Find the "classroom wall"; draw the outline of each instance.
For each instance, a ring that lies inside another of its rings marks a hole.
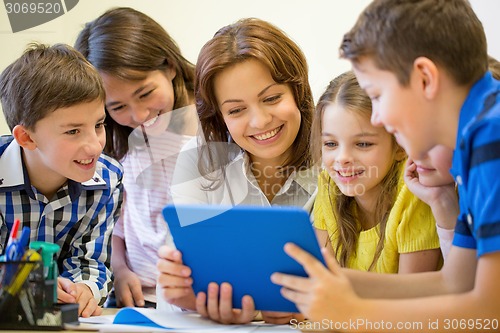
[[[235,0],[184,0],[180,1],[166,0],[80,0],[78,4],[64,15],[42,25],[20,32],[12,33],[5,7],[0,7],[0,72],[20,55],[27,44],[34,41],[52,44],[59,42],[73,44],[84,23],[93,19],[110,7],[121,6],[129,6],[148,14],[162,24],[178,43],[186,58],[195,63],[199,49],[221,27],[244,17],[256,17],[270,21],[282,29],[299,44],[308,59],[310,70],[310,82],[316,100],[331,79],[338,74],[350,68],[349,62],[338,58],[338,49],[342,36],[354,23],[360,12],[371,1],[367,0],[348,1],[344,0],[255,0],[251,1]],[[495,34],[498,29],[497,16],[500,11],[500,0],[470,0],[473,6],[484,25],[489,43],[489,53],[500,60],[500,40]],[[0,134],[10,133],[2,114],[0,118]]]

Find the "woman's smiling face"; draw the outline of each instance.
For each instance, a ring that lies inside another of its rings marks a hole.
[[[219,107],[232,139],[243,149],[250,154],[252,161],[265,161],[280,165],[290,156],[292,146],[299,131],[301,120],[301,115],[289,85],[279,84],[274,81],[268,68],[258,61],[250,59],[228,68],[216,76],[214,84],[215,93]]]

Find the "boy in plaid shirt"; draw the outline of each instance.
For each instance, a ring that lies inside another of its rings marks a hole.
[[[113,226],[118,217],[122,201],[122,168],[119,162],[101,153],[106,142],[104,101],[105,95],[100,75],[81,54],[69,46],[58,44],[51,47],[32,44],[21,57],[6,68],[0,76],[0,96],[4,114],[12,135],[0,137],[0,252],[4,251],[10,229],[17,218],[31,230],[30,241],[44,241],[59,244],[61,249],[57,256],[60,275],[58,279],[58,301],[64,303],[79,303],[79,315],[86,317],[99,314],[112,282],[112,274],[110,270],[110,242]]]

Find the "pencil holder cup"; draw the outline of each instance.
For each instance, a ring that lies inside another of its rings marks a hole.
[[[0,262],[0,311],[2,319],[0,325],[0,329],[6,326],[14,328],[18,326],[29,327],[35,325],[40,313],[40,306],[43,302],[44,294],[43,288],[44,282],[42,261],[14,261],[12,262]]]
[[[78,322],[78,304],[59,305],[54,303],[54,288],[57,288],[57,279],[46,280],[44,276],[44,269],[42,260],[38,261],[24,261],[0,262],[0,330],[62,330],[65,323],[73,322]]]

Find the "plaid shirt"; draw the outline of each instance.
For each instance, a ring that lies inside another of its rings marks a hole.
[[[58,244],[61,248],[57,258],[60,275],[73,281],[87,284],[92,290],[96,299],[102,303],[107,296],[112,284],[112,274],[110,270],[111,238],[112,230],[120,212],[122,201],[122,184],[123,168],[117,161],[103,154],[99,158],[93,178],[83,184],[70,180],[58,191],[51,202],[31,184],[26,168],[22,159],[21,148],[11,136],[2,136],[0,140],[0,252],[2,252],[15,219],[20,219],[23,226],[29,226],[31,231],[30,240],[44,241]]]

